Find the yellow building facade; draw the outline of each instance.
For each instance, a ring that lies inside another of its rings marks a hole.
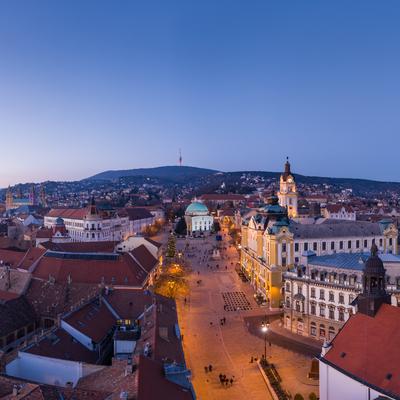
[[[242,241],[241,244],[241,268],[254,288],[257,296],[265,301],[271,309],[279,309],[282,299],[282,273],[293,266],[293,234],[290,232],[286,209],[282,207],[278,204],[278,198],[273,196],[265,208],[248,220],[243,222],[241,232]]]

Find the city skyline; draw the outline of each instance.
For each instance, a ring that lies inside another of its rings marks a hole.
[[[178,164],[178,149],[182,148],[184,164],[225,171],[250,170],[280,171],[284,158],[289,155],[296,171],[305,175],[360,178],[400,182],[397,166],[400,120],[396,107],[399,103],[400,29],[397,22],[400,16],[400,6],[395,2],[351,2],[339,1],[329,5],[311,1],[287,5],[256,1],[250,5],[239,2],[175,2],[144,4],[123,2],[116,6],[106,2],[86,2],[75,4],[41,1],[29,5],[18,2],[2,3],[0,17],[0,85],[0,127],[3,149],[0,165],[0,188],[20,182],[82,179],[108,169],[126,169]]]

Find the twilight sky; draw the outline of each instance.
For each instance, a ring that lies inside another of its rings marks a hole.
[[[0,186],[29,181],[80,179],[104,170],[177,164],[178,149],[182,148],[184,164],[226,170],[281,170],[285,157],[289,155],[295,172],[311,175],[369,178],[400,181],[400,0],[337,0],[333,1],[307,0],[247,0],[117,1],[83,0],[47,1],[3,0],[0,6]]]

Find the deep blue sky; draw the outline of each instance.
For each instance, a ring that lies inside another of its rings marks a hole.
[[[400,180],[400,1],[347,0],[323,1],[296,0],[224,1],[220,0],[104,1],[97,0],[35,1],[3,0],[0,5],[0,186],[33,180],[82,178],[104,170],[177,164],[178,149],[182,148],[184,164],[227,170],[281,170],[286,154],[290,156],[295,172],[306,174]]]

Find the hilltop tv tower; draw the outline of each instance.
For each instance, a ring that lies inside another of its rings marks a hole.
[[[181,149],[179,149],[179,166],[182,166],[182,156]]]

